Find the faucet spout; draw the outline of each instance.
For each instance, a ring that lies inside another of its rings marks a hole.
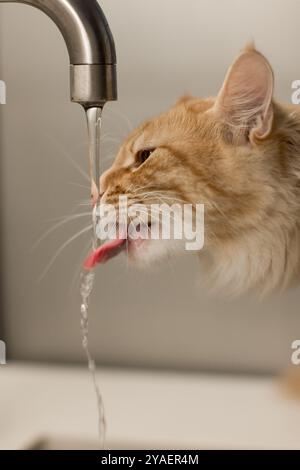
[[[70,61],[70,82],[71,100],[81,104],[86,108],[97,106],[102,107],[106,101],[117,100],[116,55],[113,37],[106,19],[97,0],[0,0],[0,3],[24,3],[40,9],[53,20],[63,35],[68,50]]]

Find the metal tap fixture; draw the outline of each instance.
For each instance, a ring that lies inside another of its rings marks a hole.
[[[117,100],[116,59],[116,55],[114,41],[109,26],[97,0],[0,0],[0,3],[24,3],[40,9],[53,20],[63,35],[68,51],[70,59],[70,81],[71,101],[82,104],[85,108],[96,107],[102,107],[106,101]]]

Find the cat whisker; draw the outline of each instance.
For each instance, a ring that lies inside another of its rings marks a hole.
[[[150,189],[147,184],[146,186],[141,187],[133,188],[132,193],[137,194],[137,193],[143,195],[147,194],[153,195],[157,194],[162,196],[171,197],[171,199],[175,199],[180,200],[184,202],[188,202],[187,201],[181,198],[180,199],[176,196],[170,196],[170,190],[159,191],[154,189]],[[148,188],[150,190],[146,191],[142,191],[144,188]]]
[[[68,239],[67,241],[63,243],[60,247],[55,253],[40,276],[37,280],[38,283],[42,281],[45,276],[63,250],[72,242],[78,238],[83,234],[92,229],[93,225],[94,224],[90,224],[90,225],[81,230]]]
[[[87,202],[79,203],[78,206],[83,208],[90,207],[92,208],[92,204],[90,200],[89,202]],[[92,211],[89,213],[92,214]]]
[[[61,216],[59,217],[49,219],[45,222],[54,222],[64,220],[70,218],[74,216],[79,216],[83,215],[87,216],[88,215],[92,215],[92,211],[88,212],[76,213],[74,214],[72,211],[70,214]],[[78,207],[81,205],[79,204],[76,206]]]
[[[86,190],[90,191],[90,186],[83,185],[76,182],[67,182],[67,184],[82,188],[84,188]]]
[[[90,177],[79,165],[79,164],[72,159],[69,154],[59,143],[54,137],[49,134],[45,133],[44,132],[45,137],[52,141],[56,148],[71,164],[86,180],[90,181]]]
[[[52,233],[60,227],[69,222],[79,218],[84,217],[88,215],[92,215],[89,213],[83,213],[81,214],[76,214],[69,216],[66,217],[61,220],[56,224],[47,230],[34,244],[30,250],[31,253],[35,251],[42,241],[44,240]]]
[[[161,201],[163,199],[166,201],[177,202],[182,204],[186,204],[188,202],[183,199],[182,199],[175,197],[166,196],[166,195],[162,193],[158,193],[152,192],[150,193],[138,194],[137,197],[139,197],[144,200],[146,199],[150,199],[152,197],[160,197]]]

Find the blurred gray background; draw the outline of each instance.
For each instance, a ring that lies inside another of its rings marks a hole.
[[[78,278],[80,264],[87,249],[91,234],[86,234],[67,246],[41,281],[37,280],[55,253],[63,243],[90,222],[89,216],[65,224],[47,238],[32,252],[34,242],[62,216],[87,211],[86,206],[77,206],[89,197],[88,180],[81,174],[88,170],[85,118],[82,109],[69,101],[68,58],[64,42],[55,26],[43,13],[25,5],[0,5],[0,78],[7,83],[7,104],[0,107],[1,157],[1,268],[2,286],[0,338],[6,340],[9,357],[17,360],[85,362],[80,340]],[[209,296],[200,286],[202,272],[197,257],[189,256],[145,272],[128,267],[123,256],[98,269],[96,287],[91,304],[91,348],[99,364],[165,368],[251,372],[273,372],[289,366],[291,342],[300,335],[300,288],[262,301],[247,295],[233,301]],[[179,96],[188,92],[198,96],[215,95],[221,85],[227,67],[246,42],[255,39],[256,45],[269,59],[275,70],[277,98],[290,101],[292,80],[300,79],[298,20],[300,16],[300,1],[293,0],[105,0],[101,2],[115,38],[118,60],[119,102],[107,104],[103,114],[102,165],[106,168],[131,126],[173,104]]]

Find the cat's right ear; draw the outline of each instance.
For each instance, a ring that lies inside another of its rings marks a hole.
[[[274,80],[272,68],[264,56],[255,50],[252,46],[248,46],[235,61],[228,71],[221,89],[214,105],[213,110],[214,114],[228,125],[231,133],[240,141],[244,142],[249,141],[253,143],[256,138],[260,140],[265,138],[269,135],[272,128],[273,114],[272,98],[273,94]]]

